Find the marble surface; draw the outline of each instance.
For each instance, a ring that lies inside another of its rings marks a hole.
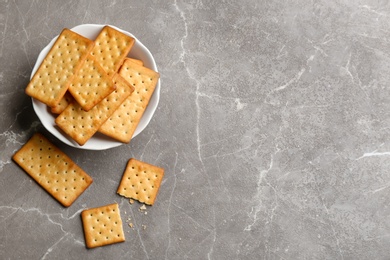
[[[274,1],[204,1],[22,1],[0,0],[0,146],[0,259],[390,259],[390,140],[390,7],[388,1]],[[40,49],[64,27],[71,27],[85,23],[111,24],[135,34],[154,54],[161,76],[161,99],[155,115],[147,128],[130,143],[110,150],[98,151],[79,150],[63,144],[44,129],[33,110],[30,98],[23,93]],[[43,133],[94,178],[94,183],[70,208],[64,208],[47,194],[10,159],[35,131]],[[127,161],[131,156],[164,167],[165,175],[155,205],[147,208],[147,215],[138,211],[140,203],[131,204],[115,193]],[[90,250],[86,249],[80,216],[82,209],[108,204],[118,201],[124,223],[126,242]],[[134,227],[127,226],[129,217]]]

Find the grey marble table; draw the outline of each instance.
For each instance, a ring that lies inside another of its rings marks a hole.
[[[390,259],[390,15],[389,1],[273,1],[86,1],[38,1],[0,0],[0,146],[0,259]],[[161,76],[161,99],[157,110],[148,127],[128,144],[104,151],[81,150],[65,145],[44,129],[33,110],[30,98],[24,93],[32,68],[41,49],[63,28],[86,23],[111,24],[135,34],[154,54]],[[65,208],[55,201],[12,161],[11,156],[36,132],[41,132],[93,177],[94,183],[71,207]],[[131,204],[115,192],[128,159],[133,157],[164,167],[165,175],[155,205],[147,208],[147,215],[139,211],[140,203]],[[126,242],[94,249],[86,249],[80,215],[83,209],[114,203],[119,204],[124,224]],[[127,225],[128,218],[134,224],[133,229]]]

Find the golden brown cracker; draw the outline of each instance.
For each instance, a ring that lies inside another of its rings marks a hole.
[[[119,208],[117,203],[104,206],[85,210],[81,214],[86,244],[87,248],[93,248],[107,245],[125,241],[122,222]]]
[[[91,177],[87,174],[78,166],[65,154],[44,137],[43,135],[36,133],[31,138],[19,151],[14,154],[13,159],[20,166],[44,189],[65,207],[69,207],[88,187],[93,182]]]
[[[92,51],[92,54],[96,59],[102,66],[105,71],[110,75],[112,75],[117,72],[123,61],[128,54],[130,50],[134,44],[135,40],[131,37],[109,26],[105,26],[101,31],[95,40],[95,46]]]
[[[159,73],[128,60],[126,60],[118,73],[134,87],[134,91],[122,104],[104,124],[100,127],[99,132],[125,143],[129,143],[154,91],[159,78]]]
[[[92,137],[101,126],[115,111],[128,96],[133,92],[134,88],[128,83],[118,74],[116,74],[113,79],[117,89],[90,110],[86,111],[77,103],[70,104],[55,120],[56,124],[67,134],[75,140],[78,144],[83,145]]]
[[[72,82],[69,87],[69,91],[77,102],[84,110],[88,111],[115,90],[115,86],[113,81],[111,77],[107,75],[105,71],[99,64],[92,55],[88,55],[85,61],[74,78]]]
[[[132,158],[129,160],[117,191],[118,194],[123,196],[129,198],[135,199],[141,202],[149,205],[153,205],[155,201],[162,179],[164,175],[164,169],[141,161]]]
[[[25,90],[28,95],[46,104],[51,107],[55,106],[61,99],[64,95],[68,88],[70,83],[82,64],[88,54],[92,49],[94,45],[94,42],[68,29],[64,29],[58,37],[54,44],[44,59]]]

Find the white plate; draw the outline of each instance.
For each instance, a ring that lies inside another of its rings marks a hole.
[[[35,112],[45,128],[51,133],[64,143],[77,148],[92,150],[104,150],[122,145],[123,143],[117,141],[102,134],[97,133],[82,146],[78,145],[73,139],[61,131],[55,124],[55,115],[52,114],[47,106],[39,101],[33,98],[32,101]],[[134,38],[135,42],[128,56],[134,58],[142,60],[145,66],[158,72],[154,58],[150,52],[135,36],[128,32],[111,25],[110,26]],[[134,133],[133,138],[143,131],[150,121],[158,105],[160,93],[160,79],[156,86],[155,90],[145,111]],[[91,24],[82,24],[71,29],[71,30],[92,40],[95,39],[100,31],[105,25]],[[33,69],[30,80],[35,73],[45,57],[53,45],[58,36],[56,36],[40,53]]]

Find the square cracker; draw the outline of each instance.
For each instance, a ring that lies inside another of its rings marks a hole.
[[[88,187],[93,182],[92,178],[79,167],[65,154],[56,147],[42,135],[36,132],[31,138],[19,151],[14,154],[13,159],[20,166],[44,189],[65,207],[69,207]]]
[[[101,31],[95,40],[95,46],[92,51],[92,54],[96,59],[102,66],[105,71],[110,75],[112,75],[117,72],[123,61],[128,54],[133,45],[134,45],[135,39],[109,26],[105,26]]]
[[[116,90],[112,92],[109,96],[104,99],[89,111],[85,111],[79,104],[75,102],[71,104],[56,118],[55,122],[62,130],[76,141],[80,145],[84,145],[97,131],[101,126],[114,112],[129,95],[133,92],[134,88],[122,78],[119,74],[115,74],[113,80],[116,86]]]
[[[61,100],[68,88],[70,83],[94,45],[94,42],[68,29],[64,29],[58,37],[54,44],[44,59],[25,90],[26,94],[52,107],[54,106]]]
[[[139,64],[133,62],[127,59],[123,64],[119,72],[120,75],[134,87],[134,91],[121,105],[105,123],[100,127],[99,132],[125,143],[129,143],[137,127],[153,93],[159,78],[159,73],[156,72]]]
[[[131,158],[128,163],[117,191],[118,194],[127,198],[135,199],[141,202],[149,205],[153,205],[157,195],[164,173],[164,169],[141,161]]]
[[[93,248],[107,245],[125,241],[121,217],[119,208],[117,203],[104,206],[85,210],[81,214],[86,244],[87,248]]]
[[[69,87],[69,91],[75,99],[84,110],[88,111],[115,90],[115,86],[112,78],[108,76],[103,68],[99,64],[92,55],[88,55],[85,61],[79,70],[77,74],[72,82]]]

